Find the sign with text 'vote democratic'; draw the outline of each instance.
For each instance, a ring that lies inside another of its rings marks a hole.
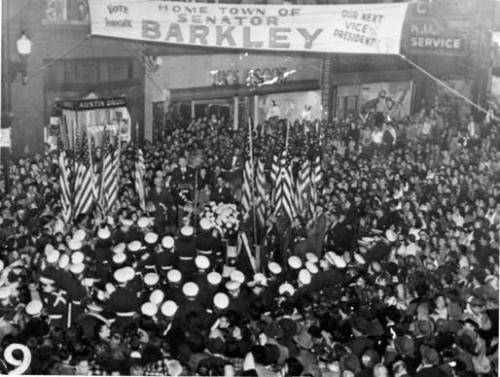
[[[407,3],[382,4],[333,5],[245,5],[189,3],[173,1],[147,0],[89,0],[92,35],[120,38],[133,40],[197,46],[244,49],[372,54],[396,54],[400,52],[401,33],[407,9]]]

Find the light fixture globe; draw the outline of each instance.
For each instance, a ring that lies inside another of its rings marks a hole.
[[[31,40],[27,37],[25,33],[23,33],[16,43],[18,53],[22,56],[26,56],[30,54],[32,49],[32,44]]]

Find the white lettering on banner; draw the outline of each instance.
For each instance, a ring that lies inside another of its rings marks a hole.
[[[411,37],[410,39],[411,47],[416,48],[432,49],[437,50],[437,49],[450,50],[459,50],[463,48],[462,42],[462,38],[455,38],[433,37]]]
[[[148,1],[122,0],[119,4],[114,0],[89,0],[92,34],[126,39],[210,47],[322,52],[399,54],[403,22],[407,11],[408,3],[376,4],[287,6],[281,5],[247,5],[187,4],[183,2],[154,0]]]

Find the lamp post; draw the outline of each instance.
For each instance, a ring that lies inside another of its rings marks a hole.
[[[32,48],[32,43],[24,31],[20,35],[16,42],[16,47],[19,59],[11,60],[10,41],[9,18],[8,5],[9,1],[2,2],[3,8],[3,15],[2,19],[4,27],[3,28],[2,58],[4,63],[2,73],[2,106],[1,129],[12,129],[14,117],[12,110],[12,85],[18,73],[21,73],[23,85],[26,85],[28,80],[27,69],[27,60]],[[3,173],[5,185],[5,192],[9,192],[10,186],[10,167],[11,141],[10,137],[11,131],[1,132],[6,140],[2,140],[0,155],[3,161]]]

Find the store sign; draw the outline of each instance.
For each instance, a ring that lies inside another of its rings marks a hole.
[[[402,46],[403,53],[418,54],[443,54],[460,56],[466,53],[466,42],[464,32],[465,26],[469,21],[469,16],[461,13],[459,18],[451,18],[450,14],[456,17],[456,8],[452,13],[440,4],[416,2],[409,5],[408,17],[404,26]]]
[[[156,0],[148,1],[126,0],[119,1],[107,0],[89,0],[91,19],[91,34],[95,35],[150,42],[226,48],[268,50],[382,54],[399,54],[402,29],[408,3],[383,4],[329,5],[309,5],[305,6],[285,5],[271,5],[203,4]]]

